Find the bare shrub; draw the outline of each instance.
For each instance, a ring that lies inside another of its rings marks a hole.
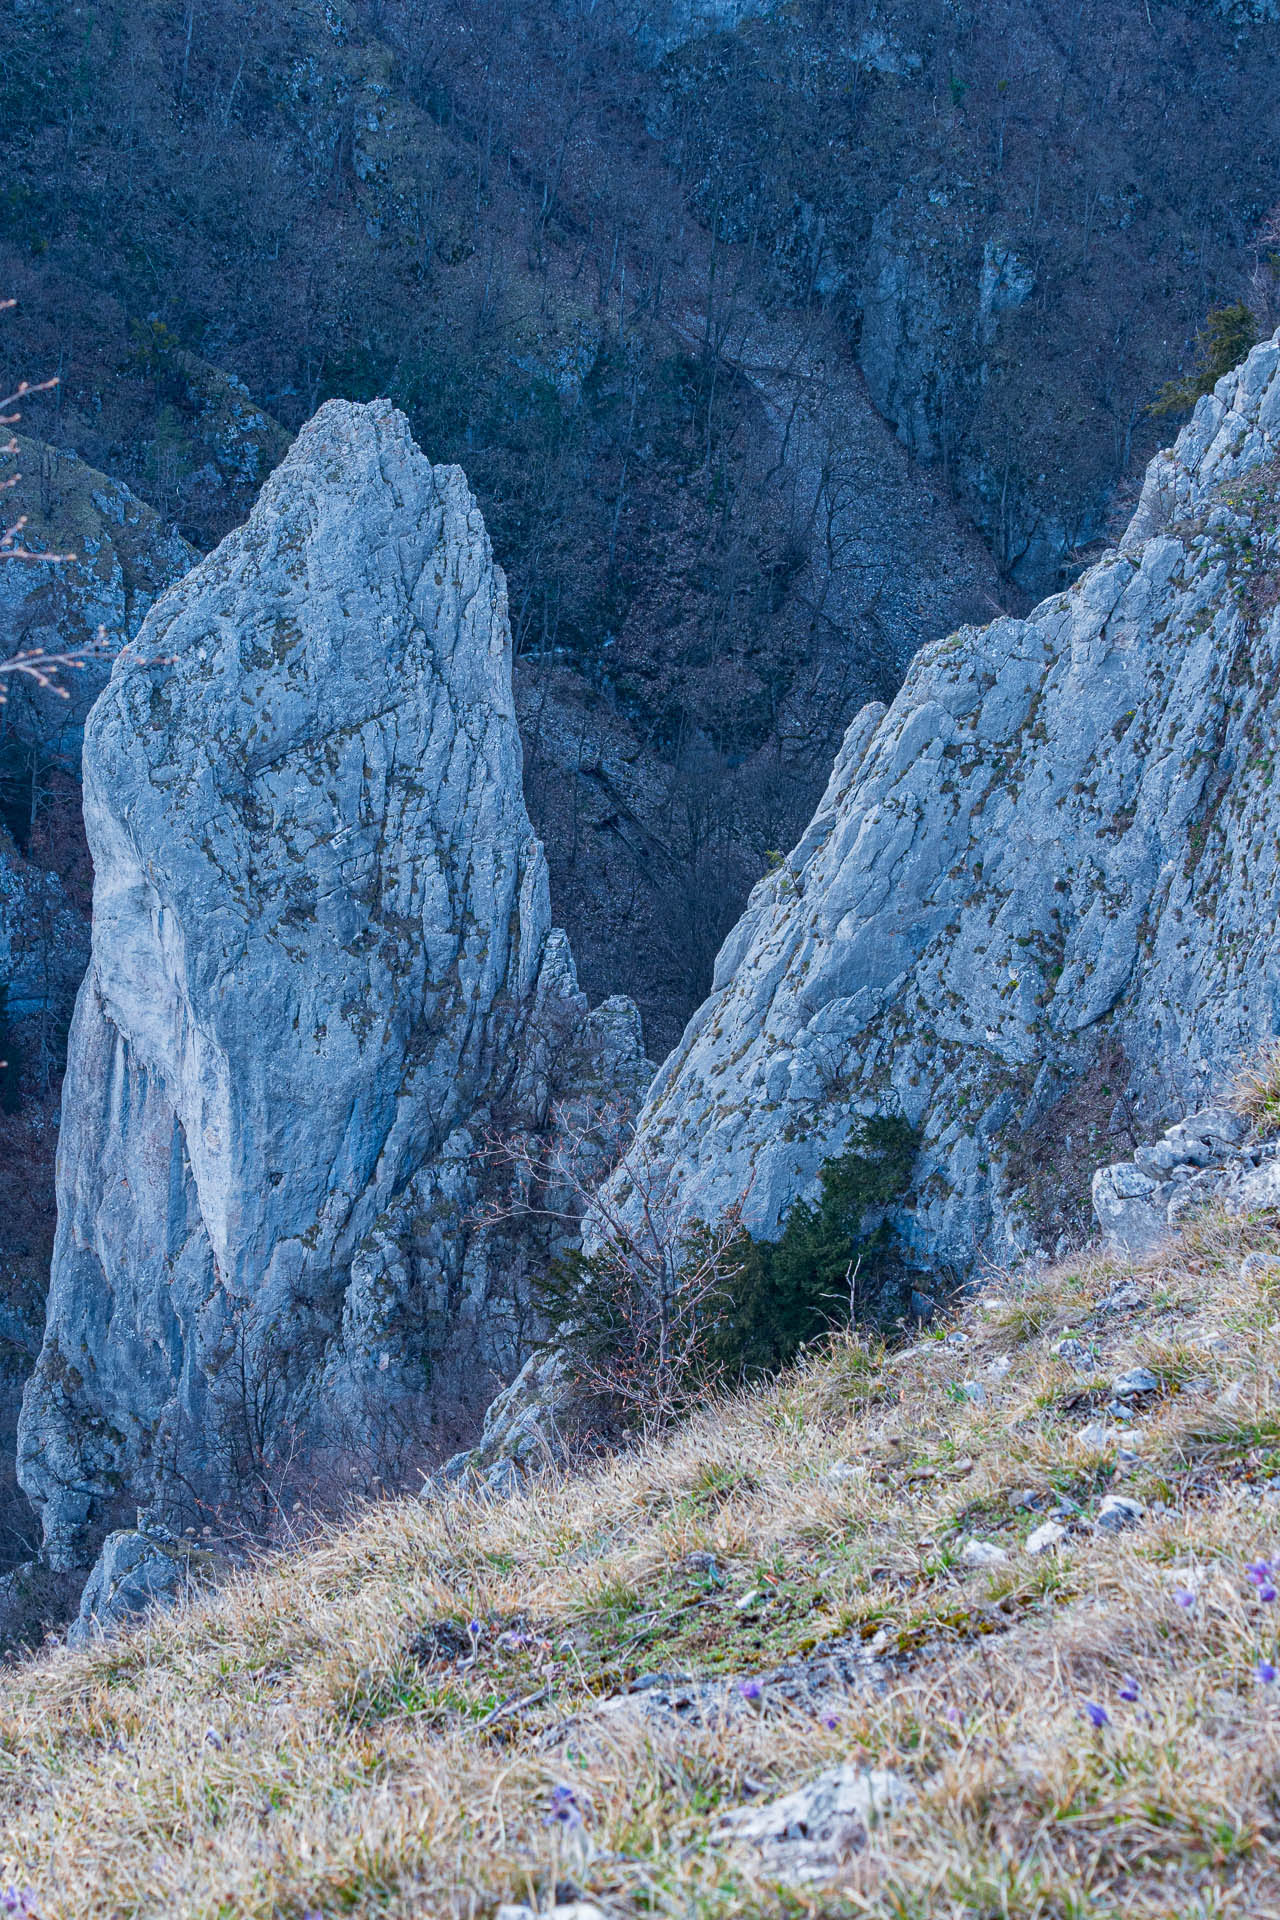
[[[625,1178],[599,1185],[605,1165],[600,1115],[584,1110],[557,1115],[559,1125],[543,1142],[524,1135],[490,1141],[490,1161],[505,1168],[514,1197],[495,1210],[491,1219],[524,1213],[556,1222],[568,1237],[588,1218],[592,1251],[568,1247],[529,1283],[533,1306],[545,1329],[545,1343],[563,1353],[588,1420],[600,1426],[635,1426],[655,1432],[688,1412],[720,1379],[722,1370],[710,1355],[713,1330],[741,1268],[742,1212],[749,1188],[710,1226],[682,1203],[670,1168],[654,1154],[633,1148],[624,1154]]]
[[[39,690],[53,692],[62,699],[70,698],[66,688],[59,683],[59,673],[84,666],[83,657],[30,647],[0,660],[0,705],[8,699],[6,677],[19,674],[33,681]],[[29,516],[19,515],[0,527],[0,561],[10,561],[58,564],[76,557],[30,547],[24,538]],[[17,404],[29,395],[50,391],[59,383],[56,376],[38,383],[21,380],[9,395],[0,398],[0,428],[14,428],[22,416]],[[0,447],[0,458],[13,459],[18,455],[18,443],[11,430],[8,440]],[[23,477],[16,469],[0,480],[0,493],[11,491]],[[0,311],[7,311],[17,304],[11,299],[0,303]]]

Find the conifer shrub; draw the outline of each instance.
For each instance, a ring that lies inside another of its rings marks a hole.
[[[547,1344],[561,1351],[585,1395],[610,1421],[660,1423],[689,1409],[709,1387],[769,1376],[789,1363],[805,1343],[852,1321],[888,1326],[900,1310],[910,1287],[886,1210],[906,1189],[919,1142],[918,1132],[897,1116],[873,1116],[857,1121],[846,1150],[820,1168],[820,1197],[793,1205],[778,1240],[756,1240],[742,1227],[736,1209],[713,1227],[696,1220],[665,1237],[652,1229],[658,1210],[645,1206],[646,1227],[632,1234],[618,1229],[591,1255],[576,1250],[558,1259],[533,1284],[533,1303],[548,1330]]]
[[[1255,316],[1248,305],[1242,301],[1211,309],[1196,339],[1197,361],[1192,370],[1182,379],[1166,383],[1148,410],[1156,417],[1189,411],[1199,398],[1211,392],[1219,379],[1238,365],[1257,342],[1258,330]]]
[[[887,1325],[898,1315],[908,1290],[894,1228],[883,1212],[906,1191],[920,1135],[899,1116],[874,1116],[858,1121],[846,1152],[826,1162],[820,1172],[820,1196],[814,1205],[801,1200],[792,1207],[777,1241],[757,1240],[743,1232],[729,1249],[735,1269],[719,1297],[719,1311],[707,1342],[711,1365],[733,1379],[767,1376],[789,1363],[803,1345],[830,1329],[856,1321]]]

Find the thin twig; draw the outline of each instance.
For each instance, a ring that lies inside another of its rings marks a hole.
[[[476,1730],[482,1730],[509,1712],[518,1712],[539,1704],[550,1696],[552,1689],[549,1684],[534,1693],[520,1698],[511,1696],[479,1721],[476,1725]]]

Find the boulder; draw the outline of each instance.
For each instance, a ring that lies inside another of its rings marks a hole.
[[[171,1608],[189,1589],[201,1564],[210,1562],[212,1556],[191,1551],[162,1531],[122,1530],[107,1535],[82,1594],[79,1612],[66,1633],[70,1646],[84,1646],[157,1608]]]

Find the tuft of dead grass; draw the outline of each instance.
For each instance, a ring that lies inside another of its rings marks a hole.
[[[896,1352],[840,1337],[770,1387],[718,1401],[668,1438],[576,1474],[548,1474],[512,1497],[383,1502],[308,1547],[239,1576],[214,1596],[95,1649],[48,1653],[0,1676],[0,1876],[31,1887],[42,1917],[489,1916],[507,1898],[546,1906],[571,1883],[615,1916],[861,1915],[1052,1920],[1280,1912],[1275,1780],[1280,1774],[1280,1686],[1258,1680],[1259,1661],[1280,1665],[1275,1614],[1243,1569],[1280,1546],[1280,1338],[1274,1293],[1241,1273],[1245,1254],[1275,1241],[1267,1225],[1210,1218],[1145,1263],[1086,1255],[1032,1277],[1001,1276],[941,1332]],[[780,1890],[716,1837],[719,1812],[853,1758],[909,1778],[917,1798],[848,1861],[835,1887]],[[1118,1490],[1142,1503],[1143,1524],[1115,1535],[1094,1524],[1103,1498]],[[659,1672],[684,1685],[686,1707],[647,1709],[635,1682]],[[1111,1381],[1142,1364],[1159,1386],[1113,1413]],[[1055,1511],[1069,1530],[1057,1552],[1028,1556],[1026,1538]],[[554,1787],[571,1785],[582,1827],[548,1821]],[[1004,1549],[1003,1563],[969,1571],[961,1550],[974,1537]]]
[[[1239,1069],[1231,1091],[1231,1104],[1241,1113],[1250,1119],[1259,1138],[1268,1139],[1280,1134],[1280,1040],[1263,1049],[1259,1055]]]

